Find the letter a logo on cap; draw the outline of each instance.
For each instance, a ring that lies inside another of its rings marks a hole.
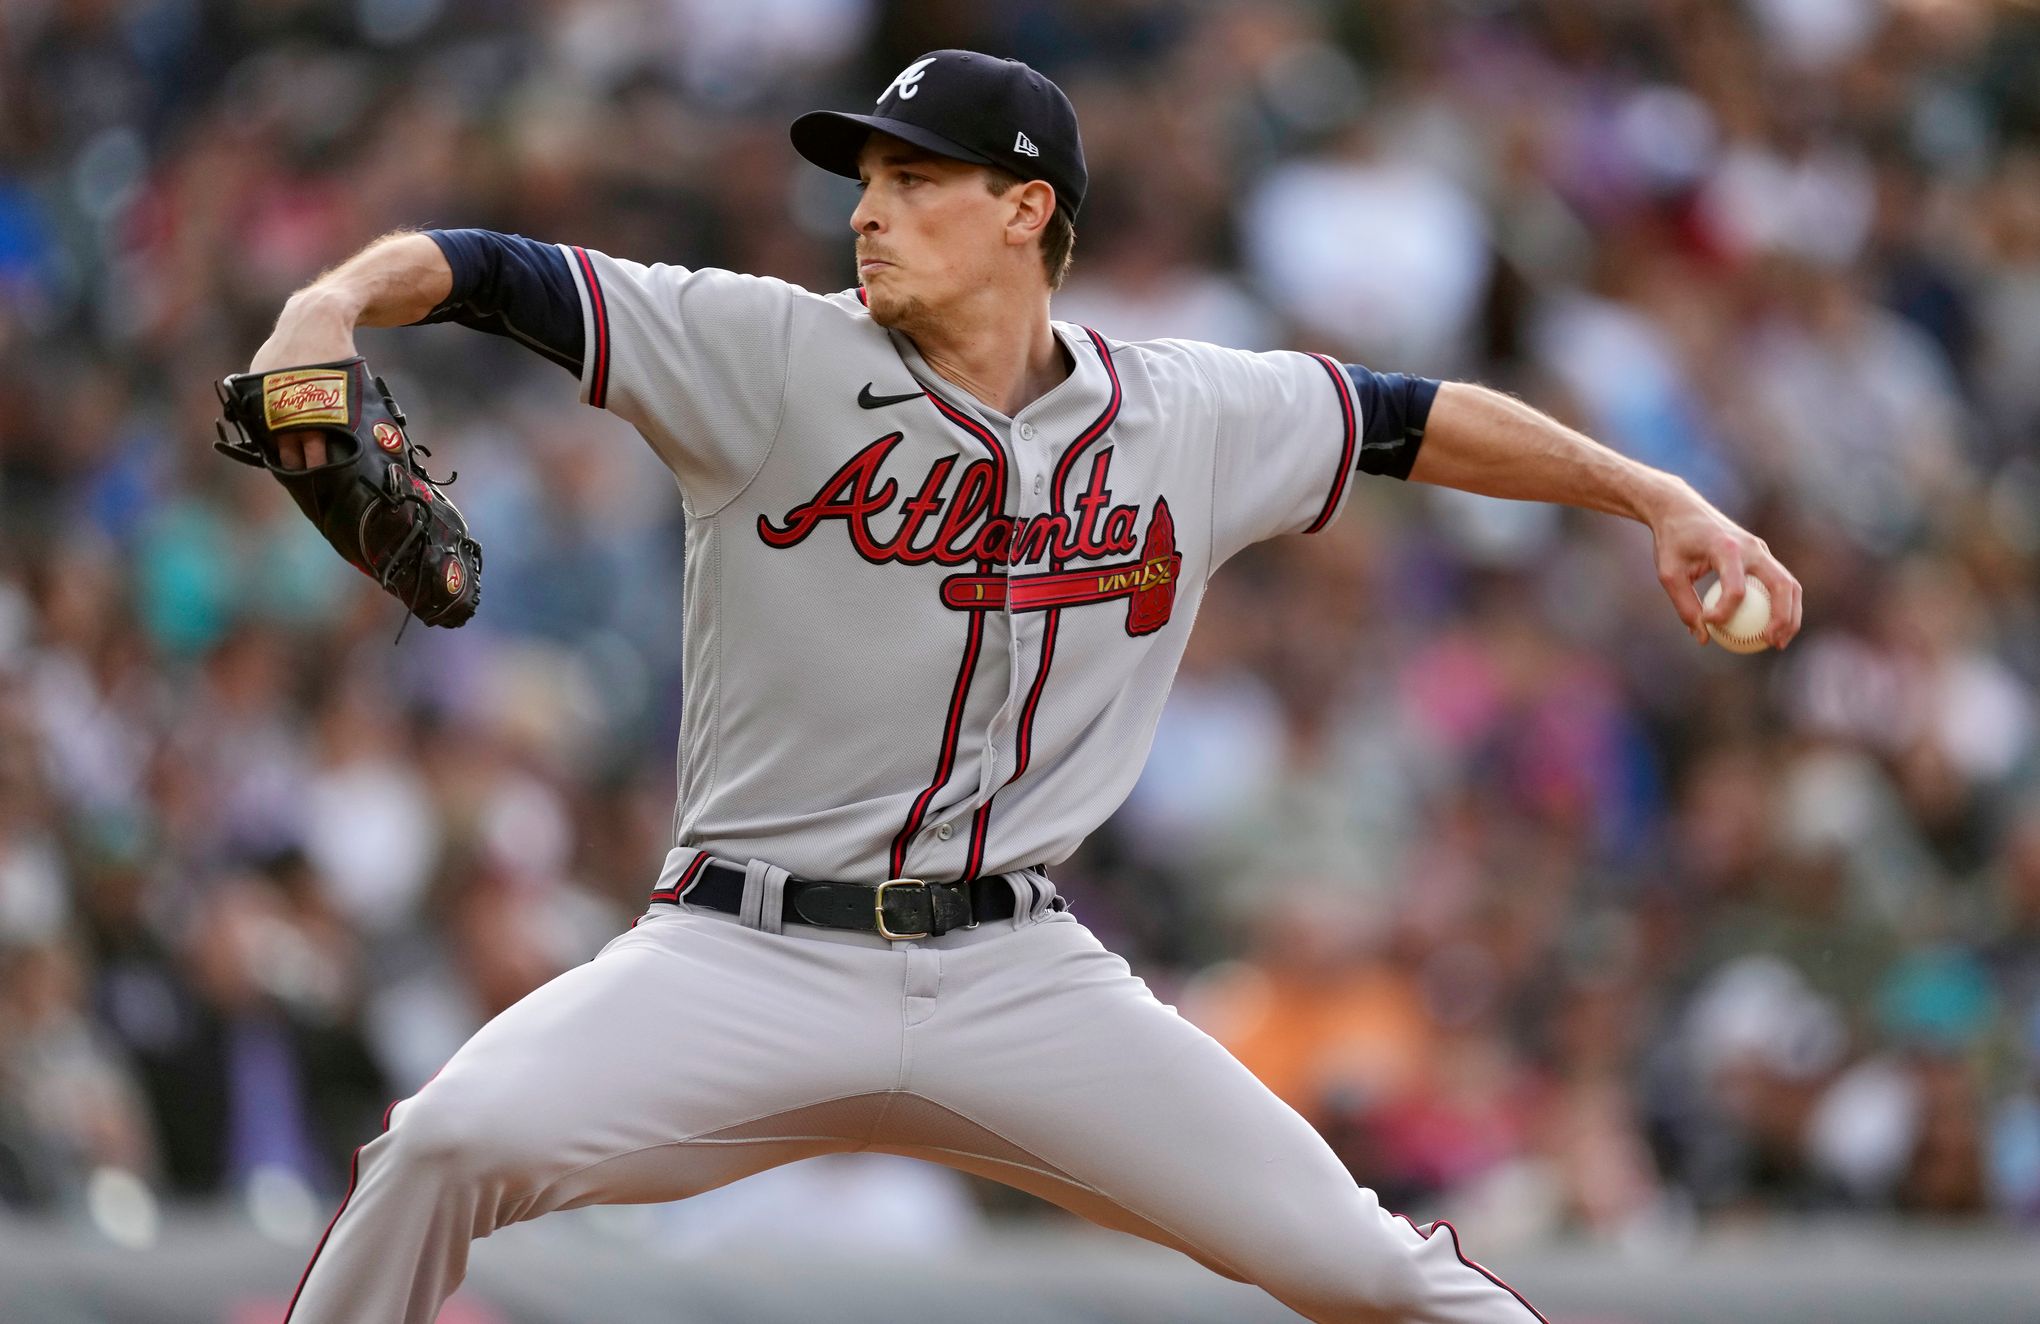
[[[1017,135],[1013,150],[1017,153],[1031,157],[1039,157],[1038,149],[1023,131]]]
[[[887,96],[897,91],[901,99],[910,99],[918,95],[918,85],[924,76],[927,68],[935,62],[936,57],[931,56],[915,62],[902,71],[885,90],[878,99],[881,104]]]

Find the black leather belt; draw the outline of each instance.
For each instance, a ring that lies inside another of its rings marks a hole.
[[[890,940],[920,939],[975,927],[983,921],[1010,918],[1017,912],[1014,888],[1001,876],[988,876],[953,882],[895,879],[877,885],[793,878],[786,880],[782,904],[782,921],[834,929],[874,932]],[[711,860],[680,897],[688,906],[699,906],[730,914],[740,914],[748,871],[735,865]]]

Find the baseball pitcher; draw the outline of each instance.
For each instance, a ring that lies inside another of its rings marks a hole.
[[[816,111],[793,122],[792,145],[814,165],[858,180],[856,290],[819,295],[769,278],[659,264],[473,229],[387,236],[292,298],[247,372],[223,384],[235,457],[273,471],[338,548],[428,624],[459,625],[478,603],[482,552],[352,342],[355,327],[451,321],[512,338],[577,374],[581,400],[627,418],[674,473],[686,513],[685,694],[673,843],[641,919],[592,960],[492,1020],[356,1154],[350,1188],[292,1299],[294,1324],[426,1324],[462,1278],[471,1241],[511,1222],[590,1203],[672,1201],[808,1155],[864,1150],[919,1156],[1010,1184],[1263,1288],[1312,1320],[1526,1324],[1543,1316],[1467,1254],[1449,1224],[1416,1225],[1381,1208],[1306,1123],[1101,947],[1056,894],[1052,873],[1134,784],[1210,576],[1249,543],[1328,526],[1363,473],[1607,511],[1651,528],[1659,579],[1696,639],[1740,604],[1746,576],[1769,587],[1773,645],[1799,628],[1800,586],[1759,542],[1670,475],[1630,462],[1502,394],[1288,352],[1251,354],[1189,341],[1126,343],[1050,317],[1088,182],[1074,110],[1057,86],[1020,62],[942,49],[903,69],[867,115]],[[1705,616],[1692,586],[1711,570],[1727,589]]]

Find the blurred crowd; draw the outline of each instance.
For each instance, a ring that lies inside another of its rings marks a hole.
[[[1260,546],[1219,575],[1134,797],[1058,877],[1080,916],[1306,1115],[1393,1208],[1449,1209],[1492,1234],[1625,1236],[1768,1213],[1850,1209],[2040,1220],[2040,11],[2008,0],[377,0],[7,0],[0,8],[0,1205],[132,1229],[137,1198],[327,1207],[389,1099],[411,1092],[484,1020],[630,923],[668,844],[679,699],[680,506],[663,470],[623,424],[575,404],[569,377],[506,341],[444,326],[360,338],[441,458],[489,555],[482,615],[464,631],[397,631],[397,608],[322,544],[278,488],[211,454],[212,379],[245,366],[290,291],[390,228],[476,225],[677,264],[733,266],[828,291],[848,286],[851,185],[800,164],[784,139],[793,112],[861,103],[922,51],[960,45],[1028,59],[1077,101],[1094,183],[1058,315],[1124,340],[1177,335],[1493,383],[1692,483],[1767,540],[1805,584],[1806,632],[1787,653],[1742,659],[1692,645],[1655,582],[1647,532],[1618,520],[1371,481],[1328,535]]]

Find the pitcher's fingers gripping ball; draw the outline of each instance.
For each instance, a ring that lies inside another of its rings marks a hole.
[[[1772,599],[1765,585],[1754,577],[1745,578],[1744,596],[1728,619],[1718,625],[1710,621],[1706,627],[1712,640],[1731,652],[1749,654],[1763,651],[1770,647],[1765,635],[1772,613]],[[1718,578],[1702,600],[1703,612],[1712,613],[1724,592],[1723,583]]]
[[[217,384],[224,415],[215,449],[239,462],[269,470],[340,556],[369,576],[427,625],[459,627],[473,616],[479,605],[482,555],[462,515],[422,464],[431,451],[409,439],[405,416],[360,356],[342,361],[230,376]],[[279,449],[278,434],[307,431],[326,434],[325,460],[311,464],[293,464]]]

